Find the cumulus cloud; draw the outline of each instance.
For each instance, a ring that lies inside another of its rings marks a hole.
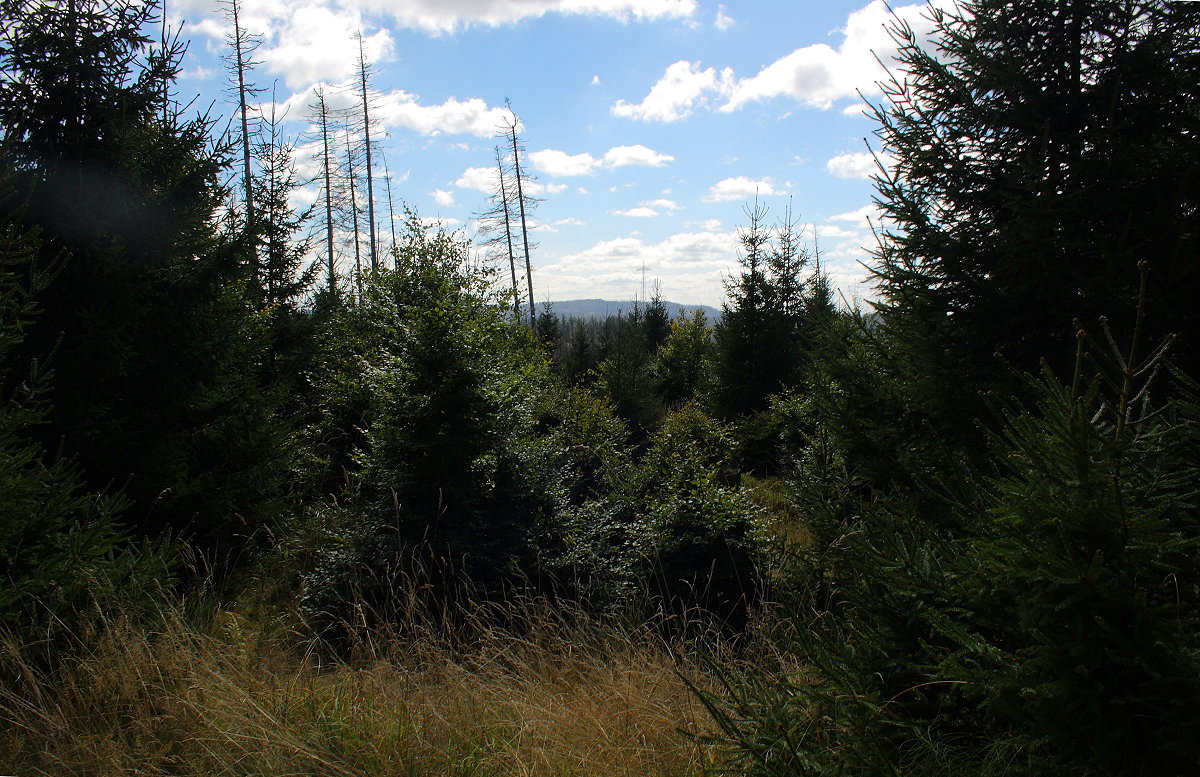
[[[720,4],[714,22],[714,26],[719,30],[725,31],[735,25],[736,21],[725,13],[725,8],[724,4]]]
[[[535,181],[527,181],[523,186],[525,193],[534,196],[540,196],[546,194],[558,194],[569,188],[567,184],[545,184]]]
[[[867,152],[856,152],[837,155],[826,162],[826,170],[837,177],[849,179],[868,179],[879,171],[875,156]],[[886,166],[891,161],[887,156],[881,155],[878,161]]]
[[[697,7],[695,0],[361,0],[363,6],[372,11],[389,15],[400,25],[420,29],[433,34],[446,33],[474,25],[497,26],[552,14],[606,17],[626,21],[651,21],[665,19],[685,19],[693,15]]]
[[[624,210],[613,211],[614,215],[638,218],[650,218],[665,214],[670,215],[681,207],[675,202],[664,198],[654,200],[644,201],[637,207]]]
[[[422,104],[418,95],[399,89],[375,96],[372,117],[384,127],[402,127],[427,136],[447,134],[468,134],[480,137],[492,137],[496,127],[507,114],[503,107],[490,106],[480,98],[459,99],[451,97],[441,103]],[[322,87],[330,111],[352,109],[358,104],[354,95],[338,87],[323,83],[316,83],[291,95],[280,107],[290,118],[307,115],[317,89]]]
[[[439,206],[446,207],[450,207],[455,205],[453,192],[441,189],[437,189],[431,193],[435,201]]]
[[[724,179],[711,186],[708,193],[703,200],[707,202],[718,202],[739,200],[754,196],[780,195],[786,193],[776,188],[770,177],[758,180],[752,179],[746,176],[739,176]]]
[[[874,220],[878,219],[878,207],[872,204],[861,207],[855,210],[841,213],[829,217],[829,221],[844,221],[862,224],[869,219]]]
[[[460,224],[460,220],[455,218],[450,218],[438,216],[431,216],[427,217],[420,217],[420,222],[426,226],[434,229],[441,228],[450,228]]]
[[[478,190],[487,193],[491,193],[497,189],[496,169],[488,167],[472,167],[465,170],[455,182],[455,186],[459,188]]]
[[[528,156],[530,163],[541,172],[554,177],[566,177],[590,174],[601,162],[588,153],[583,153],[572,155],[560,150],[552,149],[546,149],[532,152]]]
[[[541,267],[542,276],[551,279],[557,294],[562,298],[585,297],[601,297],[609,299],[628,299],[638,294],[642,284],[642,267],[647,275],[661,281],[664,298],[687,303],[719,304],[722,294],[722,279],[737,268],[737,232],[686,232],[672,235],[659,242],[648,242],[636,234],[599,242],[582,251],[564,256]]]
[[[669,66],[664,75],[651,89],[641,103],[632,104],[620,99],[611,109],[613,115],[648,121],[673,122],[690,115],[695,107],[706,103],[710,94],[727,91],[734,72],[728,68],[719,73],[712,68],[701,70],[699,62],[680,60]]]
[[[854,210],[840,213],[827,217],[825,223],[811,227],[819,246],[822,270],[829,276],[835,287],[849,302],[873,300],[876,296],[866,265],[872,263],[871,249],[877,244],[873,229],[880,226],[880,213],[876,205],[868,204]]]
[[[323,78],[338,81],[349,78],[357,68],[359,51],[356,34],[364,28],[358,12],[337,11],[323,6],[309,5],[296,8],[288,17],[272,24],[273,33],[258,53],[268,71],[282,76],[289,87],[296,89]],[[395,45],[389,32],[385,29],[363,37],[364,53],[369,62],[378,62],[390,57]]]
[[[610,149],[604,156],[604,163],[608,166],[613,168],[631,165],[641,165],[659,167],[675,160],[673,156],[662,154],[643,145],[638,145],[617,146]]]
[[[679,61],[669,66],[641,103],[633,104],[620,100],[611,108],[615,115],[648,121],[677,121],[699,108],[716,106],[723,112],[736,111],[751,102],[787,97],[810,107],[829,109],[839,100],[880,93],[877,83],[886,77],[884,65],[896,64],[897,47],[887,29],[894,17],[883,0],[874,0],[867,5],[852,12],[841,30],[843,41],[835,47],[825,43],[817,43],[799,48],[766,65],[754,76],[737,78],[730,67],[718,72],[711,67],[701,71],[699,62]],[[895,17],[909,24],[920,37],[926,38],[932,29],[924,3],[896,6]],[[952,7],[956,0],[934,0],[934,5],[944,8]],[[856,104],[846,108],[851,113],[861,110]],[[718,23],[724,13],[718,11]]]
[[[386,126],[401,126],[425,135],[452,134],[470,134],[480,137],[490,137],[507,113],[503,107],[488,106],[484,100],[477,98],[462,100],[452,97],[439,104],[422,105],[419,101],[419,96],[399,89],[380,96],[374,114]]]
[[[528,157],[533,166],[541,172],[554,177],[567,177],[591,174],[600,168],[614,168],[633,165],[653,166],[658,167],[675,160],[673,156],[660,153],[643,145],[615,146],[598,158],[589,153],[571,154],[555,149],[547,149],[531,152]]]
[[[344,15],[366,14],[391,20],[397,25],[437,35],[473,26],[499,26],[549,15],[592,16],[639,22],[673,19],[687,20],[697,11],[697,0],[346,0],[337,6]],[[245,0],[242,10],[243,20],[251,31],[265,31],[278,26],[300,9],[320,8],[321,4],[312,0],[302,5],[290,0]],[[219,38],[223,20],[216,14],[212,0],[172,0],[170,11],[172,19],[186,17],[194,21],[189,27]]]

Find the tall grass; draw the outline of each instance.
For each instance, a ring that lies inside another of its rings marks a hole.
[[[129,618],[113,617],[82,639],[77,653],[49,670],[30,660],[29,646],[4,643],[0,676],[0,773],[23,775],[412,775],[680,777],[699,774],[717,756],[690,736],[712,733],[714,724],[688,686],[714,687],[700,657],[661,629],[620,627],[534,598],[498,605],[469,605],[435,615],[416,606],[400,626],[384,632],[351,629],[352,647],[333,658],[318,641],[281,626],[253,622],[235,612],[219,611],[200,618],[177,609],[162,614],[150,628]]]

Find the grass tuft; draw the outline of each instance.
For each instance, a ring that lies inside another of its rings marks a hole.
[[[414,610],[398,629],[355,633],[350,650],[334,658],[319,642],[283,628],[253,623],[237,612],[219,611],[198,621],[180,609],[161,614],[151,628],[127,618],[111,618],[73,655],[49,669],[29,658],[30,650],[10,639],[0,647],[6,668],[0,675],[0,773],[28,775],[298,775],[484,777],[685,777],[702,774],[715,755],[691,736],[714,733],[713,722],[688,686],[715,687],[697,650],[661,637],[662,629],[619,627],[532,598],[501,605],[475,605],[436,617]]]

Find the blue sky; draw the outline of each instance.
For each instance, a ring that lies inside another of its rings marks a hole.
[[[870,297],[860,262],[867,259],[874,161],[866,152],[874,128],[856,92],[878,99],[876,54],[887,63],[893,50],[884,26],[890,16],[882,2],[713,2],[691,0],[243,0],[243,24],[263,37],[253,80],[288,106],[288,131],[302,133],[314,84],[344,84],[354,72],[359,30],[378,71],[373,82],[395,196],[425,215],[473,237],[475,214],[484,209],[497,127],[507,98],[522,122],[527,168],[539,179],[534,281],[537,299],[629,298],[657,279],[665,299],[690,304],[719,304],[723,297],[722,279],[737,270],[736,228],[745,223],[744,207],[755,197],[770,209],[769,221],[782,217],[790,199],[794,216],[819,240],[823,264],[847,299]],[[177,92],[232,115],[221,62],[227,26],[215,0],[168,0],[168,17],[192,42]],[[923,26],[923,4],[895,4],[892,9],[916,26]]]

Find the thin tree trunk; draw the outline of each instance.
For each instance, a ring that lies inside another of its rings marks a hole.
[[[520,320],[520,304],[518,283],[515,266],[515,256],[512,238],[511,222],[507,190],[505,182],[503,166],[499,146],[495,150],[499,175],[500,191],[504,220],[504,226],[512,283],[512,288],[514,296],[514,313],[517,319]]]
[[[239,12],[239,0],[230,0],[230,5],[234,27],[234,43],[239,102],[240,118],[242,134],[243,169],[246,209],[247,229],[253,229],[254,217],[251,166],[251,156],[248,125],[248,111],[246,98],[245,75],[246,66],[243,48],[244,38],[240,27]],[[257,275],[257,261],[254,261],[254,271]],[[255,245],[251,245],[251,251],[256,255]]]
[[[351,206],[351,214],[353,225],[353,237],[356,273],[356,286],[360,299],[362,294],[362,265],[360,249],[360,242],[359,221],[355,189],[356,189],[353,162],[353,151],[349,143],[349,137],[347,137],[347,157],[348,181]]]
[[[531,275],[531,266],[528,235],[522,179],[519,163],[519,152],[516,129],[516,122],[515,117],[510,129],[513,153],[515,174],[517,186],[518,200],[524,248],[526,271],[529,299],[529,318],[531,329],[536,327],[535,305]]]
[[[323,91],[318,90],[316,94],[324,155],[323,159],[324,168],[326,227],[328,285],[332,294],[337,292],[335,269],[334,238],[332,207],[332,189],[331,158],[329,146],[328,121],[328,113]]]
[[[389,221],[391,236],[391,244],[393,255],[393,266],[395,267],[396,255],[398,251],[395,224],[395,215],[391,184],[390,171],[388,167],[386,154],[384,156],[385,179],[388,201],[389,217]]]
[[[361,33],[359,37],[360,59],[360,75],[366,158],[366,178],[367,186],[371,268],[374,272],[378,268],[376,245],[375,223],[373,189],[372,161],[367,76],[367,70]]]

